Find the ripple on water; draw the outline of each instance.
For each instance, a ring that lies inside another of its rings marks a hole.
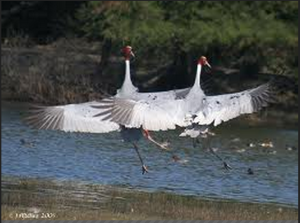
[[[169,140],[173,149],[172,154],[162,151],[144,140],[139,143],[141,152],[150,170],[150,174],[142,175],[139,161],[132,146],[123,142],[118,133],[98,134],[67,133],[51,131],[38,131],[30,128],[22,123],[20,119],[21,115],[16,104],[12,106],[5,104],[2,108],[2,174],[35,177],[47,177],[64,180],[73,180],[111,185],[120,185],[153,191],[159,190],[191,195],[237,199],[242,201],[273,202],[298,205],[298,150],[289,151],[285,149],[286,145],[298,145],[298,131],[269,128],[258,128],[243,126],[222,126],[216,129],[216,136],[212,137],[211,146],[218,149],[216,152],[225,159],[234,169],[229,172],[221,168],[223,163],[206,150],[208,144],[203,140],[194,149],[191,140],[178,137],[179,130],[159,133],[154,133],[153,137],[157,137],[161,141]],[[250,147],[246,144],[252,143],[256,145],[266,141],[272,141],[275,148],[265,148],[258,146]],[[189,162],[181,164],[172,160],[173,153]],[[32,147],[21,143],[21,138],[28,142],[34,142]],[[250,166],[253,171],[254,175],[249,175],[247,171]],[[276,154],[269,153],[270,150],[277,150]]]

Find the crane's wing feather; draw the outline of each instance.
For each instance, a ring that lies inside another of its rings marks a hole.
[[[175,99],[180,99],[185,98],[190,91],[191,88],[189,88],[191,87],[182,89],[174,90],[176,98],[175,96]]]
[[[100,105],[92,106],[93,108],[97,108],[101,110],[106,109],[106,110],[95,115],[95,117],[107,115],[103,120],[109,120],[125,126],[129,128],[137,128],[141,127],[148,130],[153,131],[165,130],[172,129],[176,128],[174,119],[168,114],[167,109],[168,100],[163,101],[166,103],[159,103],[163,100],[152,101],[150,102],[146,100],[138,100],[119,98],[111,98],[106,100],[106,102],[110,101],[110,108],[104,107],[104,105]]]
[[[99,102],[88,102],[86,103],[76,104],[72,104],[56,106],[38,106],[36,105],[31,107],[31,114],[26,117],[25,120],[27,123],[39,129],[46,129],[59,130],[67,132],[78,132],[101,133],[115,131],[119,129],[119,125],[113,122],[109,121],[103,121],[103,117],[94,117],[95,113],[99,113],[99,109],[92,108],[91,105],[95,104],[99,104]]]
[[[268,83],[255,88],[247,90],[237,93],[220,95],[216,96],[208,96],[203,99],[203,109],[196,114],[197,115],[193,122],[202,125],[208,125],[214,122],[214,127],[224,122],[239,116],[243,114],[252,113],[257,111],[268,105],[271,101],[271,97],[270,84]]]

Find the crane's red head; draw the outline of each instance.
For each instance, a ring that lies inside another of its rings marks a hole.
[[[207,66],[211,68],[210,64],[208,62],[206,57],[205,56],[201,56],[198,60],[198,64],[202,65],[203,66],[207,65]]]
[[[124,53],[125,60],[130,60],[130,57],[133,56],[134,57],[135,56],[132,51],[132,47],[130,46],[125,46],[122,50],[123,55]]]

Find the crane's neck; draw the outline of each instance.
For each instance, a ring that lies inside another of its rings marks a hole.
[[[193,86],[186,97],[187,98],[189,99],[187,101],[193,102],[194,101],[190,98],[197,98],[203,95],[204,95],[204,94],[201,88],[200,81],[201,70],[202,68],[201,64],[198,64],[197,67],[197,69],[195,81]]]
[[[130,62],[127,58],[125,61],[125,78],[122,86],[120,90],[119,88],[119,92],[126,93],[130,93],[137,90],[137,88],[132,84],[130,72]]]
[[[124,85],[125,83],[129,85],[133,85],[131,80],[130,69],[130,62],[129,60],[125,60],[125,68],[126,66],[125,71],[125,76]]]
[[[194,89],[199,88],[200,88],[200,80],[201,74],[202,66],[203,65],[199,64],[197,65],[197,69],[195,81],[193,87]]]
[[[200,81],[201,70],[202,68],[201,64],[198,64],[197,66],[197,70],[196,75],[195,82],[193,86],[189,92],[185,99],[185,105],[184,109],[186,110],[186,114],[190,114],[192,115],[200,109],[202,105],[202,99],[205,95],[201,88]]]

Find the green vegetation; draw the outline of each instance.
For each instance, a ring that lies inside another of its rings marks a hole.
[[[200,53],[208,56],[221,65],[236,67],[243,70],[247,74],[256,73],[263,70],[269,72],[297,76],[298,64],[298,1],[293,1],[241,2],[243,1],[227,2],[185,1],[159,1],[155,2],[125,1],[94,1],[88,2],[69,3],[65,2],[41,2],[30,7],[23,2],[24,7],[15,13],[8,11],[14,7],[22,6],[22,2],[10,3],[2,3],[4,8],[4,19],[8,18],[4,24],[4,39],[8,34],[10,29],[16,28],[26,33],[50,39],[68,35],[85,36],[92,40],[101,41],[104,45],[101,55],[110,55],[112,49],[117,50],[125,44],[130,44],[142,55],[146,55],[151,60],[161,61],[162,58],[176,62],[178,58],[186,68],[193,65],[188,65],[198,57]],[[28,19],[22,22],[16,18],[27,11],[32,13]],[[38,18],[39,15],[43,20],[43,26],[32,27],[29,25],[38,23],[32,18]],[[48,15],[48,20],[46,20],[46,8]]]
[[[2,220],[20,220],[19,213],[38,213],[40,217],[44,213],[52,214],[51,220],[124,220],[128,219],[132,220],[145,219],[187,219],[210,220],[222,219],[225,220],[294,220],[298,219],[298,209],[274,204],[243,203],[229,200],[212,200],[188,196],[184,196],[160,192],[150,193],[136,190],[92,184],[85,184],[73,182],[58,182],[42,179],[32,179],[4,178],[5,186],[2,185],[2,201],[1,199]]]
[[[2,99],[30,101],[51,104],[75,102],[81,102],[101,97],[106,93],[114,94],[121,85],[123,78],[124,68],[120,51],[121,47],[128,44],[132,45],[136,58],[132,64],[133,83],[142,91],[165,90],[190,86],[194,80],[197,58],[202,55],[206,55],[213,68],[210,75],[207,71],[201,76],[202,82],[212,91],[205,91],[209,94],[215,94],[239,91],[275,79],[276,104],[272,106],[277,114],[292,113],[294,118],[298,110],[298,1],[268,1],[261,2],[253,1],[217,2],[197,1],[148,1],[144,2],[136,1],[49,2],[34,2],[2,2],[2,40],[3,44],[1,69],[2,73]],[[280,115],[275,118],[280,119]]]
[[[200,53],[208,56],[221,65],[240,68],[247,74],[256,73],[263,70],[274,73],[282,73],[297,76],[298,46],[298,3],[293,1],[287,2],[222,2],[180,1],[170,2],[166,1],[152,2],[111,2],[91,2],[79,10],[77,17],[81,24],[80,27],[84,34],[93,39],[99,39],[107,41],[118,47],[126,44],[130,44],[139,51],[141,55],[147,55],[151,58],[163,58],[175,61],[179,59],[182,66],[188,71],[188,66],[198,57]]]

